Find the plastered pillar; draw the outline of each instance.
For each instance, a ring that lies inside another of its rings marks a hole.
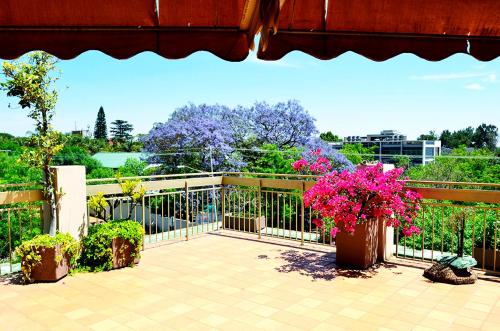
[[[57,208],[57,214],[58,228],[59,232],[64,233],[68,232],[76,239],[80,239],[87,234],[88,227],[86,199],[86,172],[84,166],[57,166],[52,168],[55,179],[55,184],[59,197]]]

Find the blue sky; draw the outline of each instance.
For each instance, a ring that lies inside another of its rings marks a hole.
[[[413,138],[430,130],[459,129],[468,126],[476,126],[484,122],[500,126],[500,58],[490,62],[480,62],[469,56],[460,54],[439,62],[429,62],[408,53],[384,62],[374,62],[354,53],[348,53],[330,61],[321,61],[302,53],[295,52],[276,62],[259,61],[252,53],[244,63],[229,63],[203,51],[181,60],[168,60],[152,53],[143,53],[127,60],[117,60],[99,52],[94,51],[84,53],[75,59],[61,62],[62,76],[58,84],[60,95],[54,126],[63,133],[72,130],[76,124],[78,128],[93,127],[98,108],[103,105],[109,123],[116,118],[133,122],[136,133],[147,133],[154,122],[164,122],[175,108],[188,103],[218,103],[230,106],[251,104],[258,99],[272,103],[293,98],[298,100],[316,118],[319,131],[330,130],[342,136],[372,133],[385,129],[397,129]],[[0,131],[22,135],[33,127],[21,109],[9,109],[7,104],[16,102],[2,93],[0,97]]]

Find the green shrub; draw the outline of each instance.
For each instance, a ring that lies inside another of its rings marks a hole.
[[[131,251],[132,260],[139,257],[144,234],[144,230],[140,224],[134,221],[126,220],[115,220],[104,223],[95,225],[89,228],[89,233],[83,240],[83,251],[79,262],[81,270],[90,271],[102,271],[111,270],[113,266],[113,261],[112,242],[114,238],[120,238],[124,240],[128,240],[132,246],[132,253]]]
[[[16,254],[18,254],[23,261],[21,266],[21,270],[23,274],[23,279],[25,283],[29,283],[33,282],[31,275],[32,268],[41,263],[41,259],[40,250],[44,248],[53,248],[60,245],[60,254],[56,254],[55,258],[55,262],[58,263],[62,260],[63,256],[67,256],[69,259],[69,267],[71,268],[75,266],[80,250],[80,244],[68,233],[63,234],[58,232],[54,237],[47,234],[37,236],[30,240],[22,242],[23,243],[16,248]]]

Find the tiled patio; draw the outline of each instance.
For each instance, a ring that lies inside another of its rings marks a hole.
[[[421,269],[406,266],[389,264],[368,272],[361,273],[335,269],[333,253],[328,248],[302,249],[286,245],[272,244],[270,238],[260,243],[255,237],[223,232],[219,234],[209,234],[184,242],[176,243],[144,251],[140,266],[106,273],[84,274],[68,277],[56,284],[41,284],[26,286],[8,284],[0,285],[0,330],[38,330],[45,329],[78,330],[82,329],[101,330],[133,329],[138,330],[196,330],[215,329],[240,331],[262,329],[289,330],[467,330],[475,329],[498,330],[500,321],[500,282],[481,280],[473,286],[454,286],[430,283],[421,276]]]

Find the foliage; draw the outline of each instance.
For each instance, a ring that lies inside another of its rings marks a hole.
[[[414,180],[454,181],[463,182],[472,182],[495,183],[500,182],[500,164],[499,160],[494,158],[496,154],[486,149],[468,151],[464,147],[454,149],[450,155],[439,157],[432,163],[422,166],[416,166],[409,169],[407,175]]]
[[[93,210],[97,213],[98,218],[106,220],[105,212],[109,206],[109,205],[105,198],[103,192],[99,192],[95,195],[90,197],[87,203],[88,207]]]
[[[413,223],[419,209],[420,195],[414,191],[406,190],[404,181],[398,180],[403,170],[399,169],[394,169],[384,173],[382,165],[378,165],[362,167],[351,173],[346,171],[338,172],[331,172],[325,171],[323,176],[317,180],[316,184],[309,190],[304,193],[304,207],[311,207],[319,218],[315,222],[316,226],[330,231],[330,235],[334,238],[338,231],[354,232],[356,224],[375,220],[381,218],[385,218],[387,226],[402,227],[405,237],[421,232]],[[319,157],[316,164],[323,164]]]
[[[80,244],[68,233],[63,234],[57,232],[55,236],[43,235],[39,235],[30,240],[24,242],[16,248],[16,252],[22,259],[21,270],[23,274],[23,282],[30,283],[34,281],[31,277],[31,272],[33,268],[41,263],[42,256],[41,258],[40,252],[48,248],[54,248],[59,245],[60,249],[60,254],[56,254],[55,259],[55,263],[60,263],[63,257],[67,257],[70,268],[75,266],[80,250]]]
[[[94,138],[97,140],[107,140],[108,136],[107,135],[107,126],[105,114],[103,107],[101,106],[99,109],[96,120],[95,124],[94,133]]]
[[[421,235],[415,236],[410,240],[401,236],[399,244],[417,250],[426,249],[451,253],[458,253],[458,247],[457,243],[459,239],[457,235],[457,228],[450,224],[454,221],[454,214],[460,214],[462,209],[468,209],[472,206],[459,206],[448,204],[439,207],[435,207],[426,205],[422,205],[422,209],[416,221],[416,225],[422,229]],[[488,249],[494,246],[496,216],[495,210],[486,204],[475,204],[476,212],[467,212],[464,228],[464,243],[463,245],[464,253],[471,255],[473,247],[483,248],[483,238],[486,239],[485,247]]]
[[[53,165],[81,165],[85,166],[87,175],[98,169],[102,167],[100,162],[91,157],[82,147],[76,146],[71,146],[65,145],[59,154],[54,159]]]
[[[146,192],[145,187],[141,185],[141,180],[124,180],[126,181],[121,180],[120,176],[117,176],[117,179],[123,194],[126,197],[132,202],[132,207],[130,208],[128,218],[131,218],[132,214],[139,203],[141,203],[144,196]]]
[[[305,145],[308,141],[317,131],[315,124],[315,120],[300,104],[297,100],[290,100],[286,102],[281,102],[271,106],[265,102],[256,102],[250,112],[250,118],[253,122],[256,139],[259,144],[275,144],[278,148],[293,147],[299,147]]]
[[[450,148],[457,148],[462,146],[474,148],[487,148],[492,151],[495,151],[498,138],[498,130],[496,126],[492,125],[487,125],[483,123],[475,129],[471,127],[452,132],[445,130],[441,133],[440,138],[443,146]]]
[[[12,156],[6,153],[0,153],[0,183],[33,183],[42,181],[42,173],[41,169],[31,167],[25,163],[21,162],[18,162],[18,156]]]
[[[113,169],[107,168],[96,168],[98,169],[94,169],[90,174],[87,174],[87,178],[90,179],[109,178],[111,178],[115,176],[115,173]]]
[[[49,167],[53,158],[62,148],[61,135],[52,129],[51,124],[58,95],[53,86],[58,79],[55,75],[57,59],[46,52],[32,52],[27,57],[26,61],[3,62],[3,73],[6,78],[5,82],[0,83],[1,89],[7,92],[7,96],[16,97],[22,109],[28,108],[28,117],[34,120],[37,134],[32,136],[30,143],[33,149],[25,149],[20,158],[29,165],[43,168],[43,178],[44,198],[50,207],[49,228],[49,233],[55,236],[56,228],[56,195],[52,175]]]
[[[373,161],[375,153],[377,150],[377,146],[365,147],[361,144],[343,144],[343,145],[339,152],[346,156],[347,159],[356,165],[361,163],[365,161]]]
[[[134,158],[130,158],[126,160],[125,164],[118,169],[118,173],[119,172],[121,176],[128,177],[141,176],[145,175],[146,167],[147,167],[147,163],[138,159]]]
[[[496,151],[496,145],[498,138],[498,130],[496,126],[492,125],[487,125],[483,123],[478,127],[476,129],[473,136],[474,148],[486,148],[492,151]]]
[[[342,138],[337,135],[334,134],[330,131],[322,133],[321,133],[319,137],[324,141],[327,142],[342,142]]]
[[[132,137],[131,133],[133,130],[133,125],[128,122],[127,121],[118,119],[118,120],[113,121],[111,124],[111,134],[114,142],[123,143],[130,141],[131,141]]]
[[[40,213],[36,210],[20,209],[16,211],[12,211],[10,214],[10,222],[8,222],[4,219],[8,216],[6,211],[0,209],[0,261],[5,258],[8,258],[10,251],[9,247],[16,247],[24,241],[31,239],[37,235],[41,234],[41,224]],[[9,224],[10,226],[10,232],[9,229]]]
[[[424,141],[422,140],[426,140],[433,141],[438,140],[438,137],[435,131],[429,131],[429,133],[427,134],[421,134],[418,138],[417,136],[417,140]]]
[[[253,162],[251,166],[249,165],[247,169],[252,172],[262,173],[285,174],[292,174],[294,171],[291,165],[293,161],[297,159],[300,155],[301,151],[296,148],[289,148],[284,150],[280,150],[276,145],[270,144],[266,144],[261,147],[262,152],[258,158]]]
[[[143,240],[144,230],[140,224],[134,221],[126,220],[115,220],[95,225],[89,228],[89,233],[83,240],[83,250],[79,261],[80,269],[88,271],[102,271],[111,270],[113,266],[113,256],[112,243],[113,239],[120,238],[129,242],[132,248],[131,253],[132,261],[130,266],[133,266],[134,259],[139,258]]]

